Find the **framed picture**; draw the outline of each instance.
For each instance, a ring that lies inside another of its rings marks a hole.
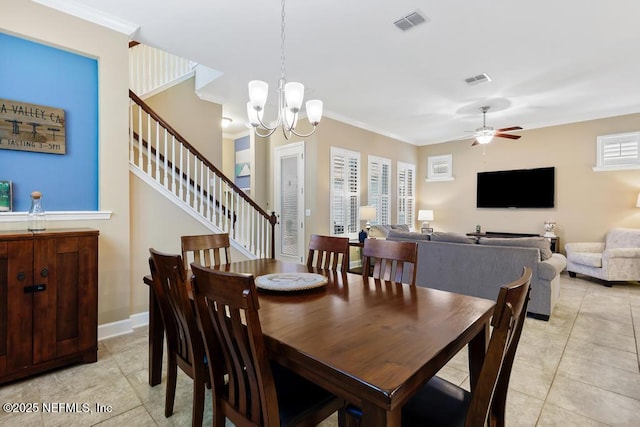
[[[12,182],[7,180],[0,180],[0,212],[12,212]]]
[[[452,154],[446,154],[448,155],[429,156],[427,162],[427,181],[446,181],[453,180],[452,173]]]

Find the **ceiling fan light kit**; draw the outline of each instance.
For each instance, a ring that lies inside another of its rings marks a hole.
[[[482,106],[480,109],[483,114],[483,123],[482,127],[476,129],[474,135],[475,139],[471,146],[487,144],[492,141],[494,137],[498,137],[512,139],[518,139],[522,136],[503,133],[505,132],[523,129],[519,126],[516,126],[507,128],[495,129],[491,127],[486,126],[486,114],[490,107],[488,106]]]

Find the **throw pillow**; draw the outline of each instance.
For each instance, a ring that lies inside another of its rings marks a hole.
[[[541,260],[546,260],[551,258],[552,254],[549,241],[543,237],[532,237],[510,238],[491,238],[481,237],[478,243],[484,245],[518,247],[531,247],[538,248],[540,251]]]
[[[393,238],[401,239],[424,240],[429,240],[429,235],[416,232],[404,231],[396,229],[390,229],[387,235],[387,239],[395,239]]]
[[[390,225],[391,229],[396,230],[409,232],[410,230],[407,224],[394,224],[394,225]]]
[[[430,240],[433,241],[445,242],[454,243],[460,243],[473,244],[477,241],[475,238],[460,234],[456,233],[448,232],[433,232],[430,236]]]

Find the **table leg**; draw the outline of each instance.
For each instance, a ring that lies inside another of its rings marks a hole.
[[[363,401],[362,404],[362,415],[361,426],[374,426],[397,427],[401,427],[401,407],[397,407],[395,410],[389,411],[384,410],[384,409],[374,405],[369,402]]]
[[[150,386],[154,386],[161,383],[162,373],[162,359],[163,351],[164,327],[160,313],[160,309],[152,286],[149,286],[149,377],[148,381]]]
[[[490,325],[488,321],[482,330],[469,342],[468,348],[469,362],[470,384],[472,394],[477,384],[485,357],[488,344],[490,337]]]

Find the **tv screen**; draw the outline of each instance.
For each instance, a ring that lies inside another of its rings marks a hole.
[[[553,208],[555,196],[555,167],[547,167],[546,168],[526,169],[488,172],[478,172],[477,177],[477,208]]]

